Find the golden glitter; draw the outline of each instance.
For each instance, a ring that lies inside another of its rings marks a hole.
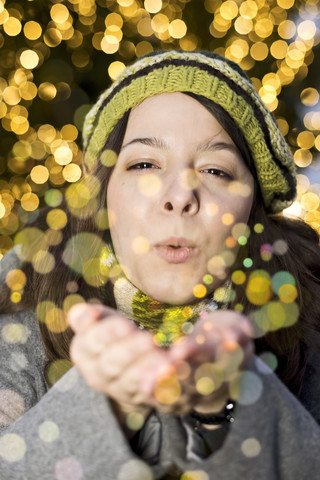
[[[246,275],[243,271],[239,270],[237,270],[232,273],[232,280],[236,285],[240,285],[244,283],[246,280]]]
[[[241,450],[243,454],[247,457],[252,458],[256,457],[260,454],[261,450],[261,445],[259,441],[257,439],[253,438],[249,438],[245,440],[244,440],[241,445]]]
[[[180,182],[183,187],[187,190],[194,190],[199,184],[199,179],[197,174],[195,170],[193,169],[185,169],[182,173],[180,178]]]
[[[38,429],[38,433],[41,440],[47,443],[50,443],[57,439],[59,435],[59,429],[58,425],[51,421],[44,421],[39,425]]]
[[[295,301],[297,297],[298,293],[296,288],[294,285],[290,284],[284,284],[282,285],[281,285],[278,291],[278,295],[280,300],[285,303],[291,303]]]
[[[15,344],[20,343],[24,344],[27,340],[29,335],[27,328],[23,325],[18,323],[10,323],[2,327],[1,332],[1,336],[4,341],[9,344]]]
[[[164,376],[159,378],[154,388],[154,395],[158,402],[168,405],[175,403],[179,399],[181,392],[181,386],[177,378],[173,375],[169,376]]]
[[[129,429],[136,431],[141,429],[144,423],[144,418],[142,414],[141,413],[133,412],[129,414],[128,414],[126,418],[126,424]]]
[[[151,173],[147,173],[145,174],[139,178],[138,183],[138,187],[141,193],[147,197],[151,197],[157,195],[160,191],[162,186],[162,182],[160,178],[156,175]]]
[[[231,213],[227,213],[222,216],[222,223],[225,225],[232,225],[234,221],[234,218],[232,214]]]
[[[189,471],[189,470],[185,472],[184,472],[180,478],[180,480],[210,480],[209,477],[209,475],[205,472],[201,470],[195,470]]]
[[[5,281],[7,285],[11,290],[15,290],[17,291],[22,290],[25,286],[27,279],[25,274],[22,270],[18,269],[14,269],[10,271],[9,271],[6,276]]]
[[[150,249],[150,244],[147,238],[142,236],[137,236],[139,237],[135,237],[132,242],[132,249],[135,254],[140,255],[146,254]]]
[[[45,323],[47,327],[51,332],[58,333],[65,331],[68,326],[68,325],[65,312],[61,309],[57,308],[53,308],[46,313],[45,318]]]
[[[12,433],[13,434],[4,434],[0,439],[0,456],[8,462],[17,462],[23,458],[25,454],[26,450],[26,444],[24,440],[20,435]]]
[[[55,266],[55,260],[53,255],[47,251],[45,250],[38,250],[33,256],[32,260],[33,266],[33,267],[37,272],[42,274],[46,274],[53,270]]]
[[[205,286],[201,284],[197,284],[193,289],[193,295],[197,298],[202,298],[207,294],[207,290]]]
[[[208,216],[214,216],[219,212],[219,208],[217,204],[213,202],[210,202],[205,204],[205,210]]]
[[[50,211],[49,211],[46,218],[47,223],[50,228],[54,230],[59,230],[65,227],[67,223],[67,216],[65,212],[63,210],[59,209],[54,209]]]
[[[248,299],[252,304],[257,305],[263,305],[269,301],[272,297],[272,293],[271,282],[269,276],[264,270],[258,270],[250,274],[247,285],[246,290],[246,295]]]

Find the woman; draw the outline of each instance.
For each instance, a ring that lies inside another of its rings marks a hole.
[[[289,205],[295,194],[295,175],[291,154],[273,119],[243,72],[231,61],[206,53],[167,52],[144,57],[127,69],[98,101],[86,118],[84,130],[84,180],[66,191],[65,209],[69,219],[63,233],[55,236],[47,229],[49,211],[43,214],[43,231],[30,225],[17,238],[17,248],[2,261],[6,286],[13,291],[24,271],[27,279],[17,311],[2,317],[1,421],[4,429],[0,442],[1,478],[188,479],[237,479],[242,477],[272,479],[313,478],[319,463],[317,452],[320,438],[317,381],[319,334],[318,278],[319,256],[317,235],[308,226],[273,215]],[[50,390],[61,369],[64,374]],[[76,367],[68,370],[70,357]],[[71,329],[66,327],[66,311]],[[53,261],[54,268],[43,267]],[[265,359],[271,369],[257,355]]]

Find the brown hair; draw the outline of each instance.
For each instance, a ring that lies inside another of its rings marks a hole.
[[[245,246],[240,248],[238,258],[232,270],[240,268],[242,259],[248,256],[252,261],[252,267],[246,269],[247,278],[251,271],[261,269],[267,271],[270,275],[283,270],[291,273],[295,279],[298,293],[297,302],[300,312],[299,319],[293,326],[266,333],[263,337],[256,340],[256,350],[258,354],[265,351],[272,352],[277,355],[279,361],[277,373],[291,391],[297,394],[301,383],[306,361],[305,357],[306,347],[320,349],[320,335],[318,323],[320,316],[320,288],[319,284],[320,262],[318,235],[314,230],[302,221],[289,219],[279,215],[267,215],[258,186],[254,203],[248,223],[251,233]],[[65,204],[59,208],[64,208],[68,216],[68,221],[63,231],[63,239],[60,245],[49,247],[55,259],[55,269],[46,274],[40,274],[34,271],[31,263],[25,263],[23,267],[28,279],[21,302],[16,306],[10,302],[7,287],[3,287],[0,292],[0,304],[2,312],[26,308],[35,308],[40,301],[51,300],[61,309],[66,295],[68,282],[72,281],[78,284],[78,293],[87,301],[100,302],[115,308],[112,284],[110,281],[100,287],[94,287],[85,282],[83,277],[72,270],[65,264],[62,258],[64,248],[67,242],[80,232],[90,232],[96,235],[97,242],[92,242],[91,251],[93,257],[99,247],[99,237],[110,243],[110,234],[108,229],[99,229],[93,220],[93,214],[78,218],[72,215]],[[256,174],[247,146],[242,134],[228,114],[220,107],[204,97],[188,94],[195,98],[211,112],[234,141],[255,178]],[[50,361],[61,359],[69,359],[69,345],[73,334],[69,328],[61,333],[55,333],[48,329],[44,322],[39,322],[42,340],[47,355]],[[105,166],[99,161],[90,172],[86,172],[85,176],[92,175],[99,181],[101,186],[95,207],[97,212],[105,208],[106,191],[112,168]],[[121,147],[129,115],[128,111],[114,128],[105,146],[105,150],[113,150],[117,155]],[[231,307],[242,303],[244,313],[252,316],[257,309],[246,297],[245,285],[232,285],[236,295]],[[286,251],[279,255],[275,254],[267,261],[263,260],[260,253],[261,246],[265,244],[273,245],[276,240],[282,240],[287,246]],[[47,230],[46,218],[47,210],[42,210],[37,220],[37,228]],[[256,233],[253,228],[257,223],[262,224],[264,228],[262,233]]]

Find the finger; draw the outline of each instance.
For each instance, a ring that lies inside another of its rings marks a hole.
[[[79,361],[81,361],[81,356],[87,356],[89,357],[101,355],[106,348],[112,343],[137,331],[137,329],[131,321],[119,315],[115,315],[105,319],[104,319],[93,325],[85,331],[76,334],[71,345],[75,349],[80,353]]]
[[[80,303],[75,305],[69,310],[67,318],[70,326],[74,331],[76,333],[84,332],[92,325],[97,322],[102,318],[115,313],[113,309],[106,307],[102,306],[104,305],[94,304]]]

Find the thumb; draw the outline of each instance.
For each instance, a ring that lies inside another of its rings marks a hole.
[[[100,320],[101,316],[101,310],[100,305],[92,305],[84,303],[80,303],[71,307],[67,315],[67,320],[70,326],[75,333],[82,333],[88,330],[89,327]]]

